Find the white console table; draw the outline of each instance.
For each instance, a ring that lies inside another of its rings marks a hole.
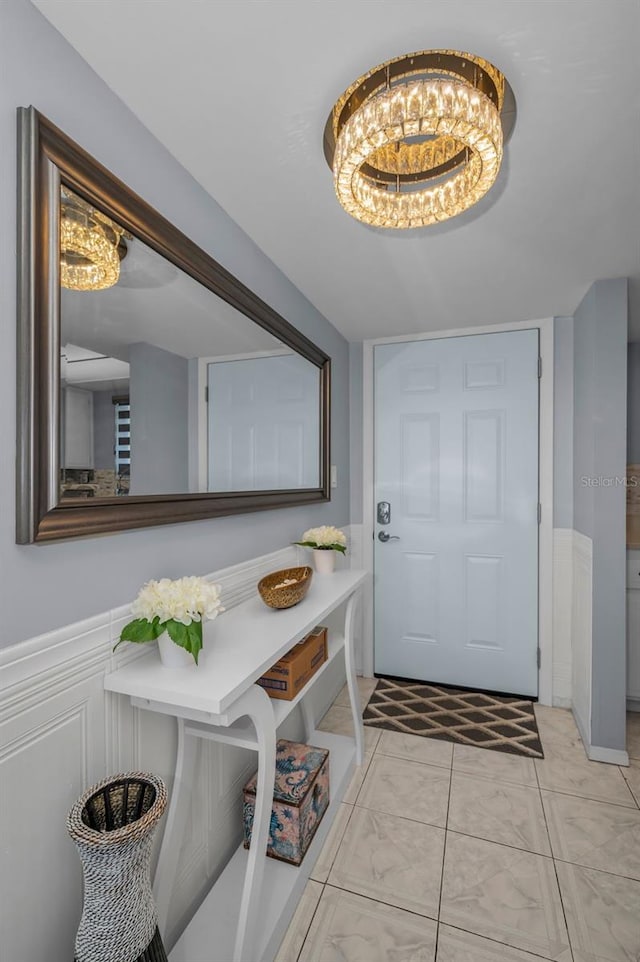
[[[171,962],[272,962],[313,865],[318,856],[355,767],[363,762],[363,731],[354,663],[353,632],[355,609],[367,572],[350,570],[315,576],[305,599],[298,606],[278,612],[267,608],[257,595],[204,626],[204,646],[199,665],[173,671],[162,666],[154,650],[105,677],[105,689],[128,696],[133,706],[177,717],[178,745],[174,784],[156,875],[155,890],[161,933],[165,929],[195,774],[197,739],[212,739],[258,751],[258,778],[252,843],[249,852],[239,847],[170,954]],[[300,703],[307,742],[330,750],[330,782],[331,802],[300,868],[265,857],[272,805],[276,734],[279,725]],[[344,603],[344,632],[329,632],[327,661],[293,701],[273,700],[254,682],[289,649]],[[354,723],[355,739],[315,730],[315,722],[306,695],[343,647],[345,651],[346,674]]]

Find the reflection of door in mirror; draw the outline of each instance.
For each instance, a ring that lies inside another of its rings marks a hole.
[[[61,499],[198,492],[265,491],[316,488],[320,487],[321,370],[64,186],[61,195],[61,383],[64,392]]]
[[[319,483],[319,384],[311,375],[309,362],[292,352],[214,360],[207,364],[208,432],[208,483],[211,491],[273,490],[317,487]]]

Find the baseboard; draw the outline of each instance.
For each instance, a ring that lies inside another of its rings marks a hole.
[[[587,730],[583,721],[573,706],[573,714],[586,754],[589,760],[616,765],[629,766],[629,757],[626,750],[619,750],[590,745]]]
[[[593,761],[601,762],[623,766],[629,766],[629,757],[626,750],[619,750],[594,746],[586,746],[585,750],[589,759]]]
[[[628,697],[626,703],[627,711],[632,712],[640,712],[640,698],[632,697]]]

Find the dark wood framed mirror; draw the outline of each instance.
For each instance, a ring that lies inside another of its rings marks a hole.
[[[32,107],[19,108],[18,261],[17,534],[17,543],[42,542],[330,500],[330,357]]]

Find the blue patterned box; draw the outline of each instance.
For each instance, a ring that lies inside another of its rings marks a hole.
[[[274,796],[267,855],[297,865],[301,863],[329,803],[329,750],[279,739],[276,748],[276,769],[274,787]],[[243,812],[245,848],[249,848],[254,814],[257,777],[257,772],[245,786]]]

